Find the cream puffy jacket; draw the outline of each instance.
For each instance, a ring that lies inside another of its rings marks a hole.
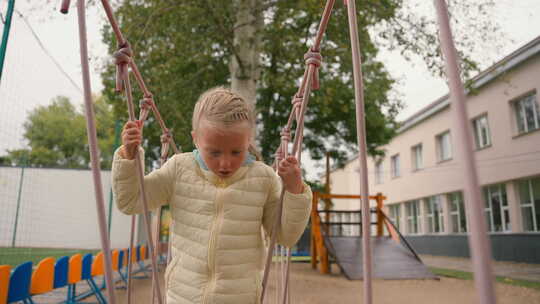
[[[265,252],[261,227],[263,227],[266,237],[270,235],[281,193],[281,183],[279,178],[270,167],[259,161],[243,166],[228,179],[221,179],[211,172],[200,168],[192,153],[184,153],[173,156],[162,168],[154,171],[144,178],[145,189],[150,210],[169,203],[173,220],[172,247],[172,259],[165,272],[166,295],[168,304],[192,303],[239,304],[260,303],[261,281]],[[288,246],[294,245],[304,231],[310,214],[312,193],[308,185],[304,185],[304,192],[300,194],[285,193],[280,233],[278,237],[278,243]],[[129,214],[142,213],[142,207],[139,197],[139,187],[134,161],[122,159],[116,152],[112,167],[113,189],[117,206],[122,212]]]

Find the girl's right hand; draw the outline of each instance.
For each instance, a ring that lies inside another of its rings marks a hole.
[[[142,133],[141,128],[142,124],[138,121],[128,121],[124,126],[122,132],[122,148],[120,152],[122,157],[130,160],[134,159],[137,152],[138,148],[142,141]]]

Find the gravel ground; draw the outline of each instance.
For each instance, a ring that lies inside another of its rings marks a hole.
[[[373,280],[373,303],[378,304],[434,304],[458,304],[478,303],[473,281],[447,278],[442,278],[438,280]],[[292,265],[291,280],[291,304],[338,304],[363,303],[363,281],[350,281],[340,274],[334,265],[332,275],[323,275],[311,268],[309,263],[296,263]],[[496,283],[496,290],[497,304],[531,304],[540,303],[540,291],[533,289]],[[133,304],[150,304],[149,296],[151,289],[151,280],[135,280],[134,289]],[[276,284],[273,270],[270,280],[269,293],[268,304],[275,304],[274,293]],[[125,290],[117,290],[118,303],[127,303]],[[91,298],[84,302],[92,302]]]

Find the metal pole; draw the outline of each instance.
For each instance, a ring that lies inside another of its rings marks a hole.
[[[110,244],[106,229],[105,212],[104,200],[100,170],[98,144],[96,131],[94,110],[92,101],[88,58],[87,41],[85,7],[85,1],[79,0],[77,4],[80,45],[80,52],[83,81],[85,110],[88,140],[89,142],[91,166],[93,177],[99,228],[101,242],[105,263],[105,278],[109,303],[113,304],[117,303],[114,291],[112,263]]]
[[[447,6],[445,0],[435,0],[434,3],[436,8],[440,31],[440,42],[446,65],[446,71],[450,89],[451,106],[456,137],[458,157],[463,174],[464,186],[464,192],[467,210],[471,232],[468,238],[472,257],[475,283],[481,304],[492,304],[496,303],[493,285],[493,278],[491,264],[490,242],[487,236],[486,222],[483,210],[483,202],[480,191],[472,144],[471,129],[465,105],[465,91],[460,76],[458,64],[458,58],[454,43],[450,26]]]
[[[24,178],[24,173],[26,165],[26,158],[24,155],[22,158],[22,162],[20,179],[18,192],[17,201],[16,213],[14,226],[14,230],[13,234],[11,247],[15,247],[16,238],[18,222],[20,206],[21,201],[23,184]]]
[[[0,46],[0,84],[1,82],[3,68],[5,57],[7,50],[7,46],[9,38],[10,29],[11,27],[12,17],[14,10],[15,0],[9,0],[8,5],[6,20],[4,24],[4,28],[2,38],[2,42]]]
[[[372,304],[372,257],[370,240],[371,234],[370,227],[369,192],[368,184],[367,163],[366,138],[365,123],[364,100],[362,71],[361,67],[360,48],[357,28],[358,30],[355,2],[354,0],[346,1],[347,6],[351,45],[352,49],[353,69],[356,109],[357,139],[359,153],[358,157],[360,168],[360,190],[361,196],[360,201],[362,209],[362,225],[363,273],[364,297],[363,303],[368,304]]]

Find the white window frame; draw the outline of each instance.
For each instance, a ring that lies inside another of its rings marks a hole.
[[[491,146],[491,136],[489,126],[488,115],[486,113],[476,117],[472,121],[475,143],[477,149],[482,149]],[[485,130],[485,139],[483,135],[484,132]]]
[[[394,155],[391,158],[391,177],[393,178],[397,178],[401,176],[400,171],[400,155],[399,153]]]
[[[486,215],[489,219],[487,224],[488,226],[488,232],[510,232],[511,219],[509,215],[509,206],[505,184],[497,184],[484,187],[485,211]],[[492,194],[498,194],[499,200],[500,216],[501,226],[501,230],[496,231],[494,221],[495,220],[493,210]],[[505,213],[508,212],[508,228],[505,220],[506,218]],[[507,202],[505,207],[504,202]]]
[[[452,159],[453,155],[452,150],[452,143],[450,131],[449,130],[439,134],[436,136],[437,150],[437,158],[439,162],[447,161]],[[445,141],[446,143],[445,138],[448,138],[447,142],[448,146],[448,152],[444,154]]]
[[[421,233],[420,220],[421,220],[420,215],[420,204],[419,200],[411,200],[413,201],[409,201],[404,204],[405,208],[407,225],[406,226],[407,234],[414,235],[419,234]],[[414,214],[410,214],[409,209],[412,209],[412,205],[413,206],[417,207],[415,209],[416,212]],[[410,228],[412,225],[412,223],[416,224],[414,226],[416,231],[412,232]],[[417,220],[414,222],[415,218]]]
[[[383,161],[381,160],[377,160],[379,161],[375,161],[375,184],[382,184],[384,180],[384,174],[383,165]]]
[[[423,161],[423,147],[421,143],[411,147],[411,158],[413,171],[416,171],[424,168]]]
[[[448,201],[450,205],[450,214],[451,220],[450,222],[452,226],[450,231],[454,233],[466,233],[468,228],[467,227],[468,224],[464,202],[463,193],[459,192],[448,193]],[[453,219],[455,216],[457,219],[457,232],[453,223]],[[465,222],[465,226],[462,226],[462,217],[464,217]],[[453,206],[456,206],[455,211],[453,207]]]
[[[526,182],[527,184],[529,197],[528,198],[528,203],[524,204],[523,203],[520,190],[519,192],[520,206],[521,210],[528,208],[532,209],[531,210],[533,226],[533,230],[527,230],[525,226],[524,227],[525,222],[526,221],[522,220],[523,224],[523,230],[526,232],[536,232],[540,231],[540,223],[537,222],[536,215],[536,207],[534,202],[534,198],[533,187],[532,182],[534,178],[530,178],[532,179],[529,179],[518,181],[518,183],[522,183]],[[522,218],[523,216],[524,218],[525,214],[522,210]],[[519,190],[519,186],[518,184],[518,188]],[[540,177],[535,177],[538,178]]]
[[[445,229],[444,228],[444,217],[443,206],[441,198],[441,195],[436,195],[427,198],[425,202],[426,208],[426,214],[428,225],[427,233],[437,234],[444,233]],[[436,224],[438,225],[439,229],[436,229]]]
[[[538,104],[535,92],[531,93],[512,101],[512,106],[515,116],[517,134],[524,134],[536,130],[540,129],[540,108]],[[531,102],[533,107],[533,122],[534,126],[531,128],[528,126],[524,103]],[[520,130],[520,121],[523,125],[523,130]]]
[[[395,225],[398,230],[400,230],[401,210],[401,204],[392,204],[394,205],[389,205],[389,216],[388,216],[390,219]]]

